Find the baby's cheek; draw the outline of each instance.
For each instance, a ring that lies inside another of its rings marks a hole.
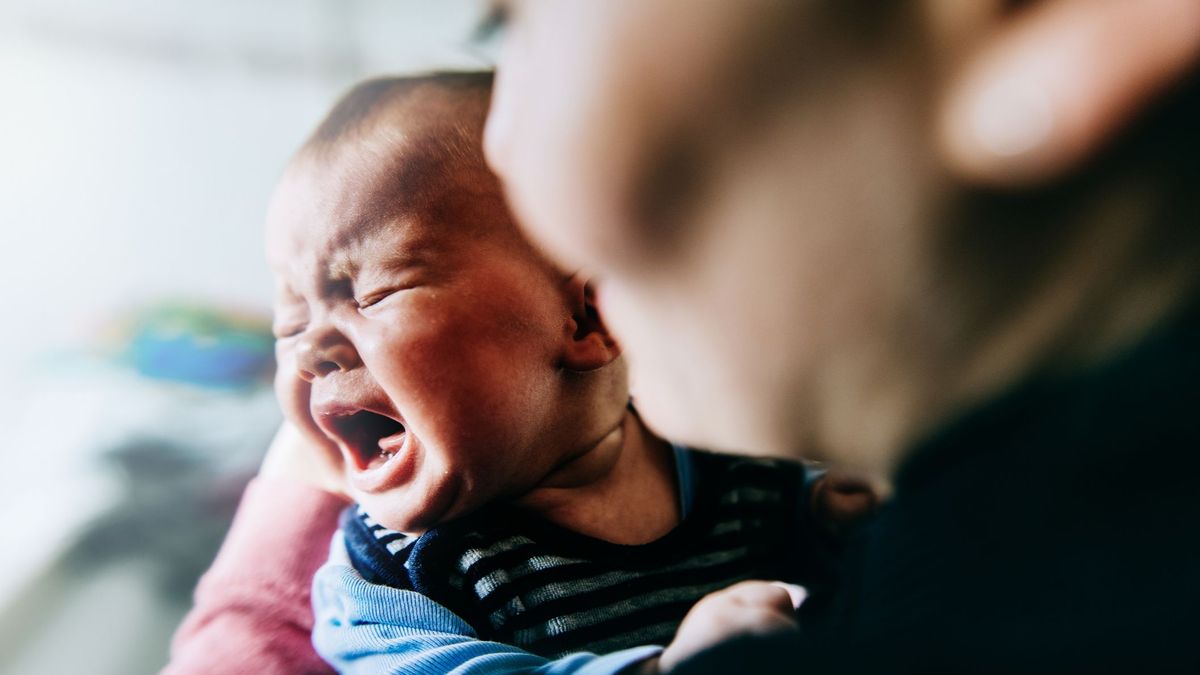
[[[326,439],[311,417],[309,401],[311,387],[308,383],[296,375],[294,368],[289,367],[291,361],[285,355],[277,350],[278,366],[274,380],[274,390],[281,410],[285,418],[307,435],[323,442]]]

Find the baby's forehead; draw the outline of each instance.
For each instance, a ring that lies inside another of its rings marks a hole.
[[[422,132],[390,141],[391,148],[373,148],[366,152],[353,153],[345,159],[351,164],[340,170],[334,190],[343,195],[344,205],[363,223],[401,219],[425,226],[444,236],[459,234],[467,230],[480,237],[496,227],[487,227],[508,219],[500,184],[479,158],[454,148],[447,139]]]
[[[491,77],[468,74],[374,80],[356,86],[333,109],[291,163],[272,203],[269,228],[280,229],[296,250],[318,253],[342,242],[388,234],[386,228],[403,224],[407,233],[418,229],[426,240],[448,239],[465,233],[479,239],[519,236],[503,200],[501,186],[483,159],[482,136]]]
[[[379,244],[381,239],[415,243],[418,239],[427,249],[465,239],[480,241],[510,239],[520,237],[505,205],[499,183],[484,165],[459,152],[448,152],[444,143],[428,136],[391,137],[386,147],[377,142],[369,145],[348,144],[317,156],[299,156],[289,169],[273,203],[268,228],[280,231],[292,252],[278,251],[285,258],[300,252],[346,255]]]

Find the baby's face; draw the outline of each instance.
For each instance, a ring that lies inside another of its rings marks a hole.
[[[268,259],[277,281],[275,324],[279,369],[275,386],[286,415],[317,441],[338,446],[349,491],[377,519],[392,529],[416,533],[494,499],[526,492],[563,460],[548,437],[561,394],[559,365],[571,312],[556,277],[517,237],[492,176],[468,167],[418,197],[393,177],[398,171],[299,160],[287,173],[272,201],[267,226]]]

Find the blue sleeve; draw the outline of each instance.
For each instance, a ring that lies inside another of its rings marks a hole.
[[[318,653],[341,673],[356,674],[379,673],[480,675],[503,674],[548,675],[611,675],[661,652],[658,646],[637,647],[601,656],[588,653],[573,654],[552,661],[506,644],[479,640],[470,625],[453,613],[417,592],[369,583],[335,554],[315,575],[312,595],[315,615],[313,643]],[[335,539],[334,550],[341,544]]]

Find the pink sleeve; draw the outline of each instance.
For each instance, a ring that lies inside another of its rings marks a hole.
[[[231,528],[213,564],[197,585],[195,604],[173,637],[170,661],[162,675],[181,675],[219,673],[289,674],[333,672],[317,655],[311,644],[312,614],[309,591],[314,572],[326,559],[339,512],[346,504],[335,496],[295,482],[278,479],[255,478],[247,488]]]

